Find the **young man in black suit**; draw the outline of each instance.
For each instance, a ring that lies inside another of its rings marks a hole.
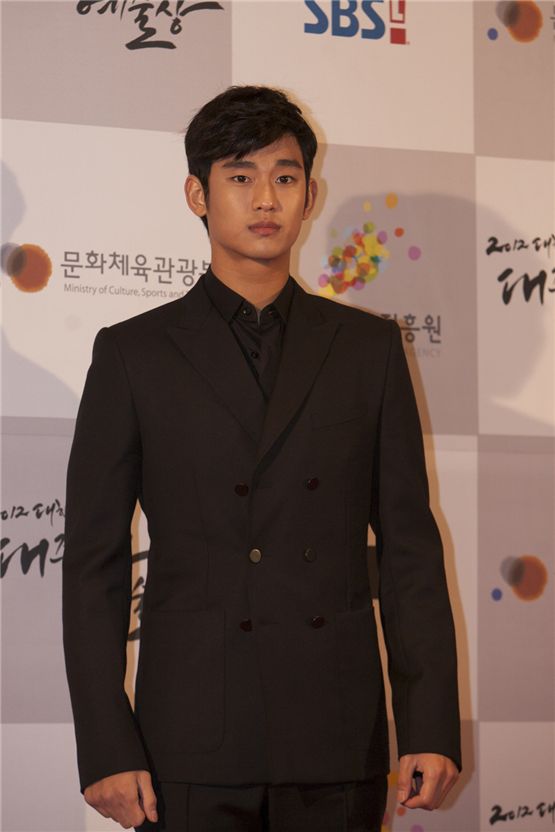
[[[437,808],[461,770],[455,639],[438,530],[430,510],[420,424],[398,327],[392,321],[306,293],[289,273],[291,249],[316,200],[318,183],[310,176],[317,143],[312,129],[282,92],[264,87],[232,87],[205,105],[190,122],[185,141],[189,170],[184,189],[189,207],[208,227],[212,265],[183,298],[99,331],[77,419],[68,470],[63,596],[64,648],[76,729],[81,788],[88,803],[123,826],[179,832],[266,830],[272,832],[379,831],[385,805],[389,762],[384,690],[366,560],[368,523],[375,530],[380,572],[380,610],[386,642],[400,761],[398,799],[408,807]],[[138,498],[148,519],[151,543],[142,617],[141,642],[134,713],[123,688],[130,599],[130,520]],[[414,771],[422,773],[420,794],[410,794]]]

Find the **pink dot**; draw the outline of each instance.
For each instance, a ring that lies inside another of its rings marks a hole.
[[[420,824],[416,824],[412,826],[411,825],[410,832],[424,832],[424,826],[423,828]]]
[[[413,260],[417,260],[420,258],[421,254],[421,249],[417,246],[414,245],[409,247],[408,252],[409,259]]]
[[[321,274],[318,279],[318,282],[321,287],[325,287],[329,283],[329,279],[327,275],[323,274]]]
[[[383,231],[378,232],[377,237],[378,242],[382,244],[386,242],[388,238],[388,234],[385,230],[381,230]]]

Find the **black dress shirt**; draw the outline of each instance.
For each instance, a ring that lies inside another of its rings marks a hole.
[[[209,267],[205,275],[204,285],[211,301],[229,325],[267,401],[271,395],[278,369],[281,352],[282,342],[295,284],[294,279],[290,276],[279,294],[272,303],[267,305],[258,313],[256,307],[249,301],[223,283]]]

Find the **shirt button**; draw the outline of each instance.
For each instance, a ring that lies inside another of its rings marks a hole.
[[[259,352],[252,350],[250,353],[251,357],[255,359],[258,359],[260,356]]]
[[[311,620],[311,622],[310,622],[313,627],[318,628],[322,626],[326,623],[326,619],[322,616],[314,616]]]
[[[240,626],[242,630],[247,631],[251,631],[252,629],[252,620],[250,619],[245,619],[240,622],[239,626]]]
[[[304,550],[303,555],[304,559],[309,562],[313,562],[316,558],[316,554],[315,550],[309,547],[308,547]]]
[[[308,478],[305,482],[306,487],[310,490],[314,490],[318,487],[319,483],[319,479],[316,477],[311,477],[313,478]]]
[[[251,311],[252,311],[251,307],[247,306],[243,306],[241,310],[242,314],[245,316],[250,315]]]
[[[245,483],[237,483],[234,488],[236,494],[240,496],[245,496],[249,493],[249,488],[247,484]]]
[[[260,562],[261,558],[262,558],[262,554],[261,550],[257,548],[254,548],[250,550],[249,554],[249,558],[251,562],[256,563]]]

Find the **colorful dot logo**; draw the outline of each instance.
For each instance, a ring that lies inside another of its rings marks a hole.
[[[317,279],[321,294],[330,297],[341,294],[351,288],[358,291],[383,273],[392,252],[386,245],[390,237],[397,248],[397,240],[402,241],[405,235],[405,228],[395,224],[391,233],[386,228],[378,227],[373,221],[364,221],[357,227],[344,229],[342,244],[333,246],[329,254],[324,257],[322,265],[324,269]],[[410,245],[404,249],[404,255],[411,261],[419,260],[422,254],[421,248],[416,245]],[[398,204],[398,196],[392,192],[385,196],[384,203],[386,208],[395,209]],[[368,213],[373,209],[370,200],[365,200],[362,205],[363,212]],[[336,230],[332,230],[330,236],[334,237],[338,236]]]
[[[26,243],[21,245],[6,244],[2,249],[2,266],[16,287],[21,291],[29,293],[41,291],[47,284],[52,273],[52,263],[46,251],[37,245]]]
[[[541,597],[545,589],[548,579],[547,568],[541,559],[534,555],[526,554],[519,557],[508,557],[501,564],[501,575],[517,597],[524,601],[533,601]],[[503,598],[503,593],[501,589],[497,587],[491,591],[492,600],[499,601]]]
[[[511,37],[519,43],[527,43],[537,39],[543,24],[543,17],[539,5],[531,0],[510,0],[506,2],[498,3],[496,7],[497,15]],[[491,26],[487,31],[487,37],[492,41],[498,39],[498,30]]]

